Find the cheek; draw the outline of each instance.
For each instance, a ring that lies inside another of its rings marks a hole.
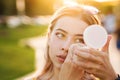
[[[56,56],[56,53],[57,55],[60,51],[62,44],[61,40],[59,39],[55,36],[51,36],[50,38],[49,45],[49,51],[50,57],[52,57]]]
[[[61,40],[54,35],[51,35],[49,43],[49,47],[53,48],[53,50],[59,49],[58,50],[61,48],[63,42],[61,41],[63,40]]]

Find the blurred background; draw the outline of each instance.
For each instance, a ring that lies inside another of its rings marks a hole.
[[[83,4],[91,5],[96,7],[102,11],[104,17],[102,21],[105,28],[108,32],[109,34],[113,34],[115,37],[114,42],[113,46],[114,44],[115,51],[113,50],[112,50],[114,54],[117,50],[118,54],[120,53],[120,0],[0,0],[0,80],[15,80],[19,79],[24,76],[33,73],[36,69],[36,51],[35,47],[31,47],[30,45],[33,44],[28,40],[35,39],[34,41],[37,41],[38,37],[40,37],[46,35],[48,25],[52,14],[60,7],[64,5],[74,5],[78,3]],[[114,47],[112,46],[111,46],[112,49]],[[37,43],[37,42],[35,44],[39,45]],[[120,67],[120,66],[118,67],[119,69]]]

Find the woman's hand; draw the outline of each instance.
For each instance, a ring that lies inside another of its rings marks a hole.
[[[116,75],[113,69],[111,64],[110,63],[108,53],[108,49],[110,38],[109,36],[108,41],[107,43],[101,51],[99,51],[94,49],[83,47],[78,47],[82,45],[78,44],[74,45],[73,52],[76,56],[76,61],[74,58],[73,60],[74,64],[78,65],[78,66],[87,72],[87,73],[92,74],[102,80],[115,80],[116,76]]]
[[[59,80],[95,80],[95,78],[88,73],[85,72],[82,68],[77,65],[73,63],[73,61],[77,61],[77,57],[73,52],[74,46],[71,46],[69,50],[68,54],[65,61],[62,65],[61,70],[60,68]],[[81,46],[83,46],[82,44]]]
[[[73,50],[69,50],[68,54],[63,64],[62,65],[61,70],[60,68],[59,80],[81,80],[82,75],[83,77],[84,71],[82,69],[72,62],[73,59],[73,55],[71,51]]]

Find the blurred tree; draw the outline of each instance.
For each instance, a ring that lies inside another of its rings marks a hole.
[[[16,0],[0,0],[0,15],[16,15],[17,14],[16,5]]]
[[[26,7],[25,11],[26,9],[26,13],[28,16],[41,15],[47,15],[52,14],[54,10],[53,11],[53,7],[55,0],[25,0]]]
[[[4,14],[3,13],[3,0],[0,0],[0,15]]]
[[[92,0],[77,0],[79,3],[84,4],[91,5],[96,7],[103,13],[109,12],[107,11],[111,8],[112,8],[118,4],[119,1],[120,3],[120,0],[116,0],[105,2],[99,2]]]

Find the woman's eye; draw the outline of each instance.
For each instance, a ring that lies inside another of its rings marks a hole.
[[[76,39],[75,38],[75,43],[84,43],[83,39],[78,39],[80,38]]]
[[[56,36],[59,38],[64,38],[65,35],[61,33],[56,33]]]

